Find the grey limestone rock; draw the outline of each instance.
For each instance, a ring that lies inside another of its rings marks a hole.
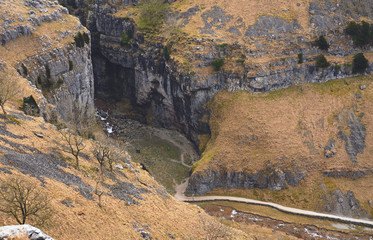
[[[293,170],[293,171],[288,170],[284,171],[279,168],[272,168],[270,167],[266,169],[255,172],[257,173],[235,172],[230,172],[224,169],[218,169],[214,170],[210,169],[203,172],[199,172],[194,174],[190,177],[186,193],[200,195],[206,193],[217,187],[232,188],[241,188],[245,189],[254,188],[258,188],[262,189],[267,188],[276,191],[287,188],[288,184],[294,186],[306,176],[305,173]]]
[[[54,239],[44,233],[39,229],[32,226],[25,224],[27,225],[18,225],[4,226],[0,227],[0,239],[14,239],[19,237],[23,237],[25,235],[31,240],[52,240]]]
[[[338,134],[339,137],[346,142],[345,147],[346,151],[350,156],[351,161],[356,162],[357,162],[357,154],[365,152],[364,151],[365,147],[366,129],[365,127],[356,116],[354,112],[352,110],[347,112],[347,125],[350,130],[350,135],[348,136],[341,130]]]
[[[82,49],[71,45],[53,49],[42,54],[38,54],[30,57],[23,62],[18,64],[18,71],[33,84],[41,88],[39,81],[41,79],[48,79],[56,88],[53,93],[47,95],[47,101],[37,100],[42,116],[48,121],[53,120],[53,114],[57,114],[58,118],[68,121],[79,114],[81,114],[82,119],[89,120],[94,118],[94,107],[93,100],[94,96],[93,73],[92,64],[90,59],[91,51],[90,46],[86,45]],[[47,108],[47,103],[53,104],[55,109]],[[28,69],[27,76],[23,70],[23,66]],[[47,76],[47,69],[49,69],[49,76]]]
[[[340,189],[336,189],[328,194],[324,199],[325,203],[325,208],[334,214],[339,215],[350,217],[367,217],[368,213],[364,210],[361,208],[360,203],[355,197],[352,191],[347,191],[347,193],[343,194]]]
[[[247,32],[246,30],[245,36],[250,37],[266,36],[270,34],[277,36],[280,34],[287,34],[296,32],[299,29],[303,29],[297,20],[298,19],[294,19],[292,22],[286,21],[279,17],[265,16],[260,16],[256,21],[254,25],[248,27]]]
[[[324,155],[326,158],[330,158],[334,156],[337,152],[335,148],[335,141],[333,139],[329,140],[329,141],[324,148]]]

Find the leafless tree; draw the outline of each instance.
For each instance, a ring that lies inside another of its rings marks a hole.
[[[36,220],[35,223],[40,225],[50,218],[49,203],[48,199],[45,194],[38,190],[35,185],[21,178],[11,178],[1,182],[0,185],[0,211],[5,213],[14,217],[19,224],[25,224],[27,219],[32,218]]]
[[[85,147],[83,143],[83,138],[80,136],[71,132],[71,130],[67,129],[63,129],[59,131],[61,135],[62,140],[66,145],[67,143],[67,149],[64,145],[62,148],[63,151],[71,154],[75,157],[77,169],[79,169],[79,155],[80,153]]]
[[[100,167],[100,172],[101,180],[102,182],[104,178],[103,175],[103,167],[108,159],[110,159],[111,152],[110,151],[109,147],[106,146],[99,142],[97,142],[94,149],[93,153],[95,157],[98,162]]]
[[[215,219],[212,217],[208,217],[200,215],[200,221],[202,226],[206,233],[206,239],[209,240],[226,239],[230,239],[229,228],[223,224],[222,225],[221,219]]]
[[[101,207],[102,207],[102,196],[104,193],[100,188],[100,181],[98,177],[96,180],[95,192],[94,192],[98,197],[98,206]]]
[[[0,72],[0,106],[2,110],[5,117],[7,117],[7,113],[5,110],[5,105],[8,101],[12,100],[17,97],[20,93],[21,91],[18,85],[19,85],[16,77],[9,74],[5,72]]]

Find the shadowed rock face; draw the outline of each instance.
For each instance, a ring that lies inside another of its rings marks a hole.
[[[267,188],[276,191],[287,188],[289,186],[294,186],[306,176],[306,174],[301,172],[288,170],[286,171],[277,168],[273,169],[269,169],[258,171],[257,173],[251,174],[243,172],[230,172],[227,170],[207,170],[202,173],[195,173],[190,177],[186,193],[191,194],[201,195],[210,191],[215,188],[221,187],[230,189],[233,188],[241,188],[245,189],[258,188],[262,189]]]

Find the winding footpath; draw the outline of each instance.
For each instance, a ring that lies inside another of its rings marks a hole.
[[[176,187],[176,193],[174,197],[180,201],[189,202],[196,202],[219,201],[225,201],[243,203],[270,207],[286,213],[303,216],[334,221],[339,222],[358,225],[373,228],[373,221],[368,220],[351,218],[329,214],[320,213],[312,211],[305,210],[289,207],[283,206],[279,204],[268,202],[261,201],[245,198],[240,197],[224,196],[206,196],[188,197],[184,195],[185,191],[188,184],[188,179],[184,183]]]

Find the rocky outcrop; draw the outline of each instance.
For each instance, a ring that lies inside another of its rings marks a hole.
[[[0,239],[5,239],[3,240],[10,239],[26,239],[26,238],[30,240],[52,240],[54,239],[44,233],[39,229],[32,226],[25,224],[27,225],[16,225],[6,226],[0,227]]]
[[[366,175],[368,175],[373,174],[373,172],[371,169],[363,170],[357,170],[339,169],[330,169],[332,170],[324,171],[323,174],[326,177],[331,177],[338,178],[342,177],[349,178],[353,180],[355,180],[365,176]]]
[[[335,148],[335,141],[336,140],[332,139],[331,140],[330,139],[324,148],[324,155],[326,158],[330,158],[334,156],[337,152]]]
[[[14,18],[10,13],[9,17],[7,12],[3,12],[3,16],[4,22],[0,29],[0,41],[3,46],[8,42],[12,41],[22,36],[28,36],[32,34],[35,30],[34,26],[39,26],[43,22],[47,22],[56,21],[62,17],[62,14],[68,14],[68,10],[65,8],[60,6],[57,1],[53,2],[42,0],[33,1],[29,0],[24,1],[24,6],[34,9],[28,12],[28,17],[25,21],[25,18],[19,13],[18,17]]]
[[[364,151],[365,145],[366,129],[365,127],[356,116],[354,112],[351,110],[347,112],[347,125],[350,131],[350,133],[348,137],[345,132],[341,130],[341,131],[338,132],[338,136],[343,140],[347,143],[346,144],[345,147],[346,151],[350,156],[351,161],[356,162],[357,162],[357,155],[358,153],[362,154]]]
[[[364,210],[361,207],[359,202],[355,197],[353,192],[351,191],[346,191],[348,192],[344,195],[340,189],[336,189],[336,190],[329,193],[324,199],[325,204],[326,208],[325,210],[334,214],[339,215],[351,217],[367,217],[368,213]]]
[[[261,170],[255,173],[239,172],[231,172],[228,170],[211,170],[211,169],[201,172],[195,173],[190,177],[186,193],[191,194],[201,195],[210,191],[215,188],[221,187],[230,189],[233,188],[244,188],[242,189],[258,188],[262,189],[267,188],[276,191],[287,188],[289,186],[294,186],[306,176],[306,174],[302,172],[290,170],[282,170],[278,168],[268,168],[265,170]]]
[[[37,100],[43,117],[49,121],[55,121],[57,116],[61,120],[70,121],[78,116],[85,120],[92,119],[94,115],[94,87],[93,72],[91,60],[91,51],[89,43],[82,48],[71,45],[59,48],[55,48],[42,54],[32,56],[18,64],[18,71],[35,86],[42,90],[45,99],[41,99]],[[55,108],[48,108],[48,104],[55,106]]]

